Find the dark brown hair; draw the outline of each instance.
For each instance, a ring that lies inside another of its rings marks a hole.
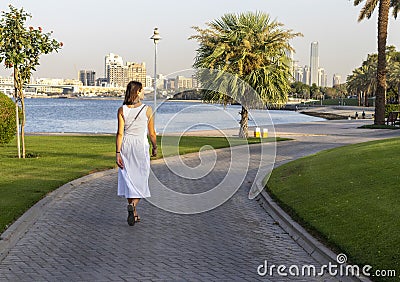
[[[142,89],[142,83],[137,81],[130,81],[127,86],[126,93],[125,91],[125,96],[124,100],[123,105],[131,105],[135,104],[139,102],[139,93]]]

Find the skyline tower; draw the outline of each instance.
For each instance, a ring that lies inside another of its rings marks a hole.
[[[319,86],[318,79],[319,59],[318,48],[318,43],[319,42],[315,41],[311,43],[310,62],[310,85],[314,84],[314,83],[318,86]]]

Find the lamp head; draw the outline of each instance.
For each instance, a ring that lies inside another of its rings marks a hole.
[[[152,39],[154,42],[154,44],[157,44],[159,40],[161,40],[162,39],[160,35],[159,34],[158,28],[156,27],[155,26],[153,36],[149,39]]]

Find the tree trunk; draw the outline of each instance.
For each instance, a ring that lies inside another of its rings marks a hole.
[[[240,126],[239,137],[242,138],[248,138],[248,110],[243,106],[242,105],[242,109],[240,113],[241,115]]]
[[[375,117],[374,124],[381,125],[385,124],[385,115],[386,93],[386,45],[387,37],[388,21],[390,4],[390,0],[380,0],[379,3],[378,29],[378,53],[377,76],[376,103],[375,106]]]
[[[16,96],[14,95],[15,102],[16,116],[16,123],[17,145],[18,154],[18,158],[21,158],[20,142],[19,127],[19,119],[18,102]]]
[[[21,136],[18,135],[18,144],[19,158],[21,158],[21,154],[20,141],[21,138],[22,152],[22,158],[25,158],[25,149],[24,130],[26,118],[25,111],[24,95],[23,90],[23,82],[21,76],[21,74],[15,66],[14,69],[14,82],[15,94],[16,104],[18,100],[21,102],[22,119],[21,122]],[[18,121],[19,123],[19,119],[17,119]]]
[[[367,107],[369,106],[368,101],[368,94],[369,93],[365,92],[364,97],[364,106]]]
[[[16,109],[16,128],[17,138],[17,142],[18,158],[21,158],[20,138],[19,123],[19,119],[18,102],[18,96],[19,98],[18,92],[18,88],[16,84],[17,75],[17,71],[15,67],[14,68],[14,97]]]
[[[362,91],[358,92],[357,99],[358,97],[358,106],[361,106],[361,101]]]
[[[25,133],[24,129],[26,120],[25,107],[24,99],[24,95],[21,88],[21,103],[22,117],[21,126],[21,130],[22,154],[22,158],[24,158],[26,157],[25,142]]]
[[[400,106],[400,85],[398,85],[398,90],[397,97],[398,95],[397,99],[398,97],[398,103]],[[400,111],[400,108],[399,109]]]

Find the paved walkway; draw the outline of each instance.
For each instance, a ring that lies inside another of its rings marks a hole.
[[[126,224],[126,200],[116,197],[116,171],[112,170],[88,176],[64,186],[50,196],[32,212],[15,223],[27,227],[26,231],[12,226],[2,237],[11,242],[9,251],[0,262],[0,281],[256,281],[326,281],[327,278],[302,278],[271,276],[259,277],[256,268],[266,260],[271,264],[297,265],[318,264],[253,200],[248,200],[248,191],[258,167],[257,154],[261,146],[251,146],[251,162],[246,178],[237,193],[221,206],[208,212],[192,215],[183,215],[167,212],[142,200],[138,209],[143,221],[132,227]],[[327,148],[375,139],[399,136],[399,131],[383,130],[379,131],[355,129],[359,122],[332,122],[298,125],[283,125],[278,127],[279,136],[292,136],[297,140],[278,143],[277,160],[278,164]],[[231,155],[229,149],[217,150],[217,162],[213,170],[205,177],[195,180],[182,179],[168,169],[161,160],[152,164],[153,173],[166,185],[187,193],[197,193],[215,185],[224,178]],[[199,164],[199,159],[193,155],[185,160],[186,164],[193,167]]]

